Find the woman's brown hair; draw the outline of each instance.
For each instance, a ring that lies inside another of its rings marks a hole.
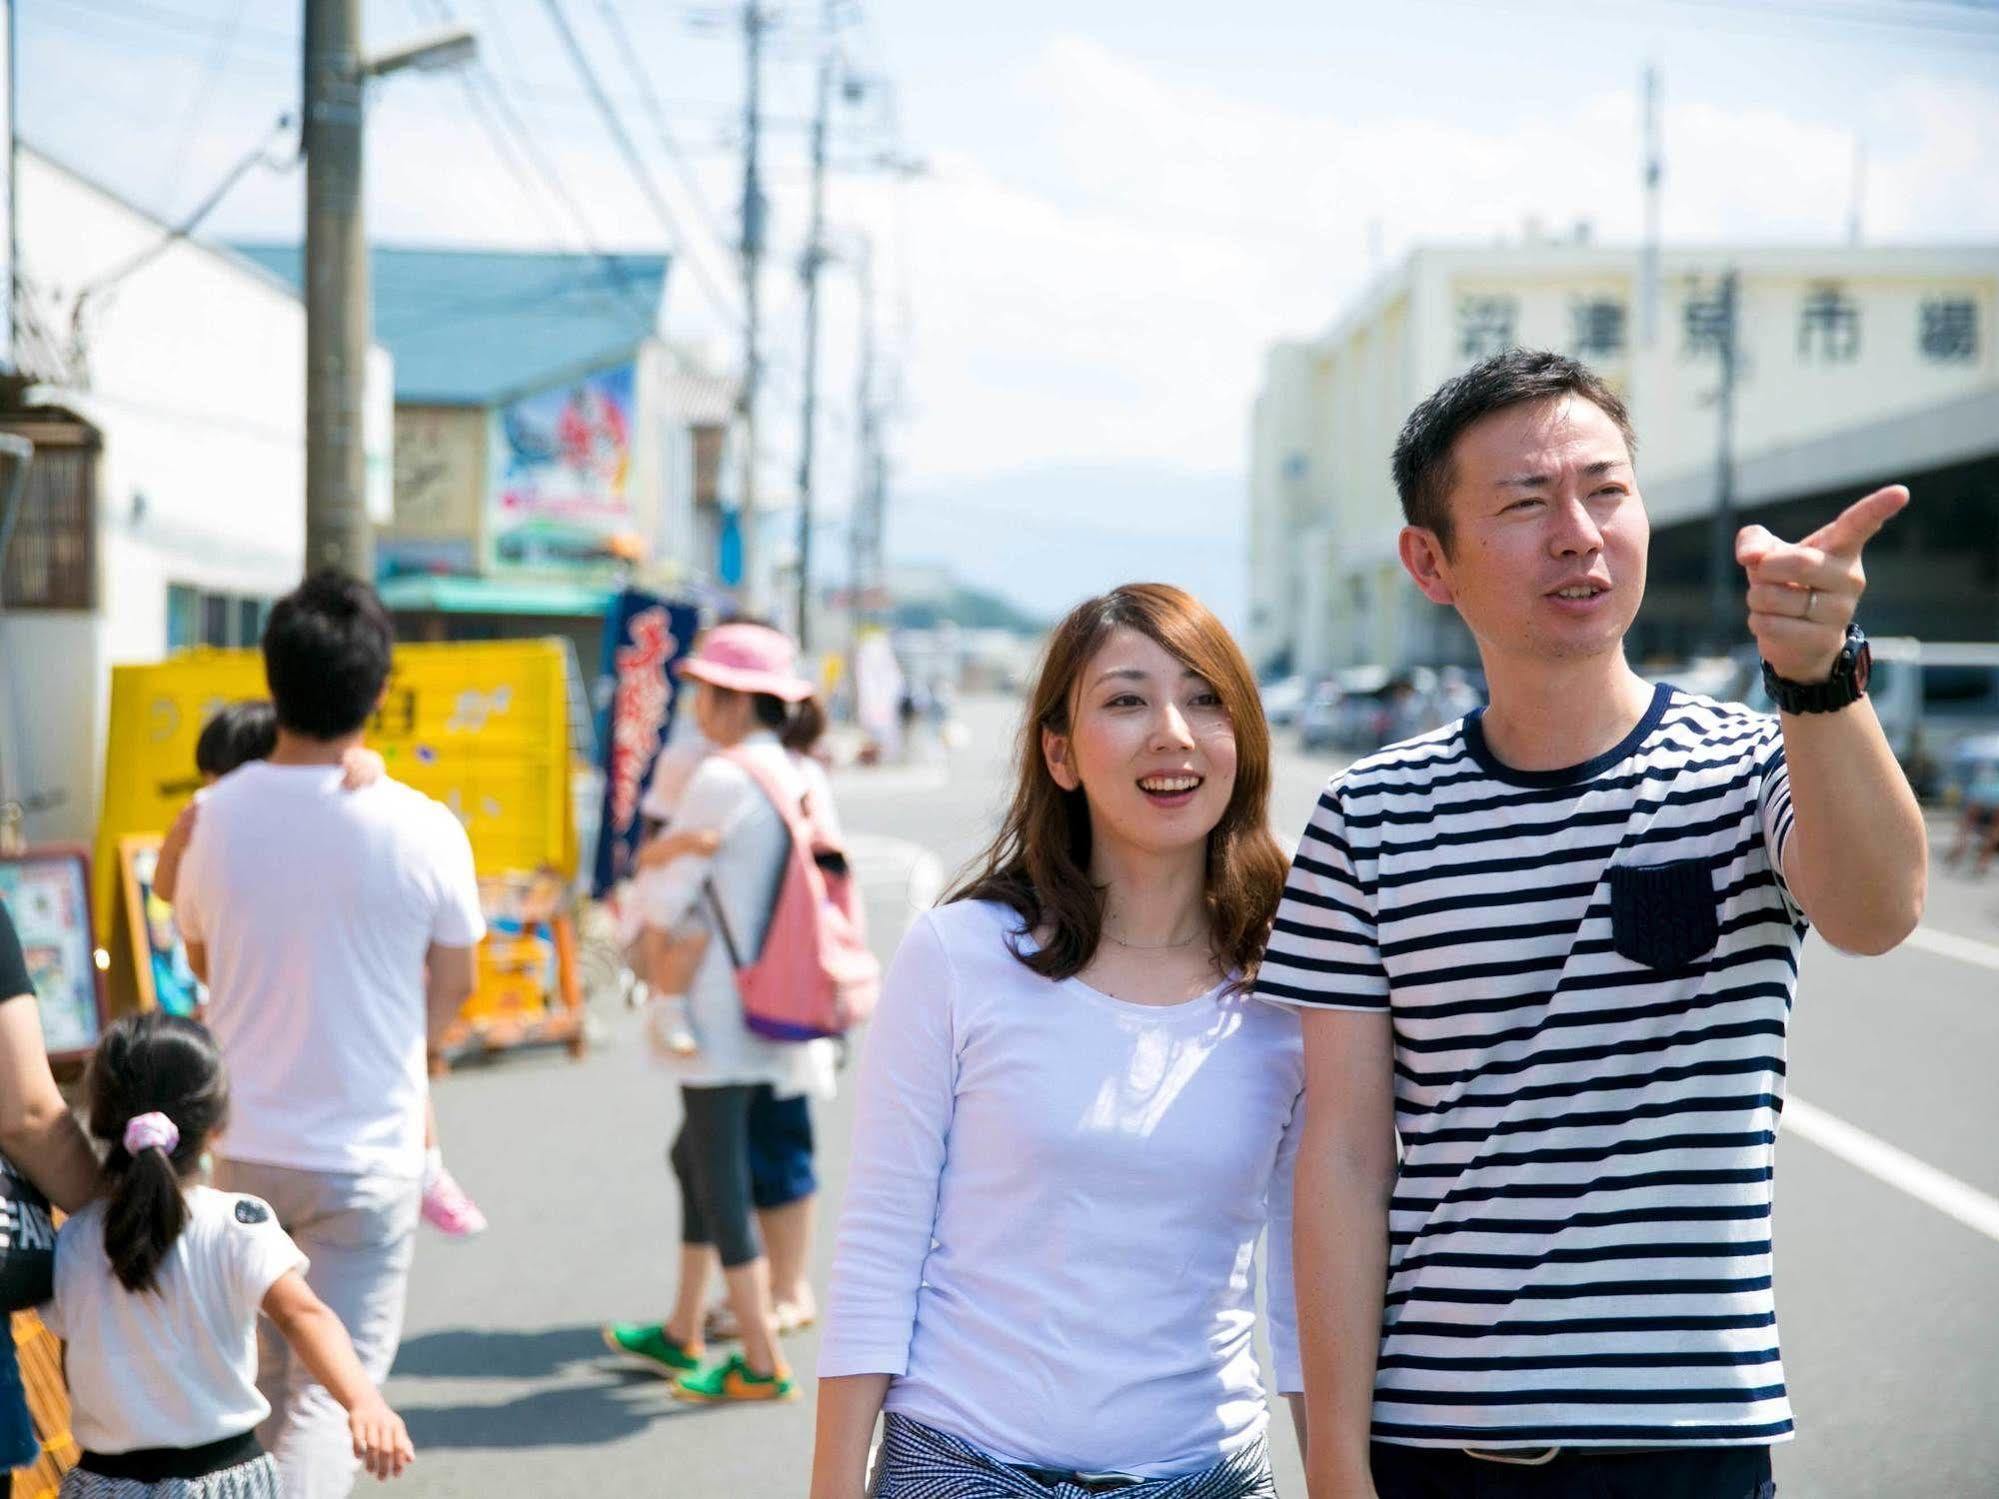
[[[945,900],[992,900],[1009,906],[1022,918],[1027,933],[1046,932],[1040,947],[1016,946],[1021,962],[1048,979],[1070,978],[1090,962],[1101,938],[1103,893],[1090,879],[1091,827],[1083,790],[1065,791],[1052,779],[1043,754],[1042,733],[1069,734],[1080,675],[1114,632],[1125,627],[1146,635],[1203,678],[1221,699],[1234,728],[1238,766],[1231,801],[1208,839],[1206,899],[1216,959],[1246,986],[1260,960],[1285,880],[1287,861],[1266,825],[1271,759],[1268,727],[1249,665],[1225,627],[1205,605],[1182,589],[1161,583],[1127,584],[1077,606],[1057,627],[1050,639],[1017,745],[1014,795],[997,837],[971,865]]]

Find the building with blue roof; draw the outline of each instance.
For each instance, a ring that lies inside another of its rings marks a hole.
[[[670,260],[665,254],[586,254],[379,246],[369,252],[374,336],[392,354],[395,370],[395,516],[377,535],[378,583],[386,603],[422,639],[495,638],[562,630],[593,660],[595,627],[617,586],[628,580],[685,589],[713,581],[722,538],[727,447],[734,420],[735,389],[661,336]],[[303,282],[299,245],[243,244],[236,251],[295,288]]]

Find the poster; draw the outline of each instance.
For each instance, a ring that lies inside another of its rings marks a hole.
[[[397,645],[381,710],[369,721],[365,742],[384,755],[390,776],[449,806],[465,825],[481,873],[537,870],[547,864],[570,876],[578,866],[571,781],[567,646],[552,640]],[[103,946],[112,945],[121,838],[163,833],[202,784],[192,757],[201,726],[223,704],[265,694],[261,653],[247,649],[185,653],[162,662],[113,666],[104,789],[98,825],[96,904]]]
[[[153,883],[162,840],[153,836],[136,836],[119,839],[119,854],[135,974],[142,1008],[157,1008],[173,1015],[192,1016],[205,1001],[205,992],[189,964],[184,943],[175,924],[171,906],[155,892]]]
[[[635,523],[629,493],[635,369],[629,364],[591,374],[511,402],[494,413],[490,531],[494,564],[504,567],[596,567],[614,558],[613,540],[631,535]]]
[[[624,872],[639,835],[639,809],[660,748],[667,742],[679,700],[677,666],[689,650],[699,622],[695,607],[629,588],[615,599],[606,623],[603,674],[608,696],[601,710],[598,739],[604,756],[604,797],[592,884],[593,894],[601,898]]]
[[[81,850],[43,849],[0,858],[0,894],[19,938],[39,1010],[47,1052],[53,1057],[76,1056],[93,1048],[101,1032],[104,1018],[88,897],[88,860]]]

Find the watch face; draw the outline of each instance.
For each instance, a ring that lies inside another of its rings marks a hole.
[[[1855,691],[1863,695],[1867,692],[1871,673],[1871,646],[1863,640],[1855,651],[1853,659],[1852,681]]]

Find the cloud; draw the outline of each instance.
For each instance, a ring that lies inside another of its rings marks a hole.
[[[1553,228],[1588,218],[1604,241],[1632,240],[1640,223],[1637,102],[1633,88],[1528,89],[1475,124],[1446,118],[1412,88],[1401,108],[1358,110],[1333,91],[1302,109],[1160,69],[1083,37],[1058,35],[981,87],[1003,112],[904,188],[870,177],[840,177],[831,196],[835,224],[866,226],[876,243],[884,344],[891,355],[907,330],[906,398],[894,430],[899,479],[941,496],[962,480],[1018,471],[1023,494],[1037,468],[1102,464],[1239,474],[1262,353],[1274,339],[1310,334],[1328,324],[1371,274],[1373,225],[1390,259],[1418,241],[1491,242],[1536,216]],[[1906,241],[1999,236],[1999,194],[1980,191],[1999,146],[1999,87],[1901,73],[1810,119],[1764,105],[1667,96],[1665,225],[1669,240],[1839,241],[1847,218],[1855,131],[1869,142],[1865,222],[1871,237]],[[452,78],[393,80],[371,104],[368,192],[371,233],[378,239],[530,247],[577,241],[566,209],[510,172]],[[179,138],[141,135],[132,119],[107,129],[95,107],[161,90],[154,60],[111,52],[69,56],[42,42],[24,90],[57,152],[147,203]],[[573,83],[558,67],[521,105],[605,248],[657,248],[667,236]],[[795,252],[806,212],[795,136],[773,144],[775,242],[762,288],[772,388],[764,435],[769,473],[788,486],[802,340]],[[851,490],[857,313],[851,255],[825,277],[820,489],[835,510]],[[296,88],[293,70],[235,73],[191,143],[177,206],[216,181]],[[249,177],[215,218],[218,235],[297,234],[303,183],[293,174]],[[719,241],[733,238],[738,187],[734,155],[691,125],[685,130]],[[669,332],[731,349],[725,325],[684,272],[669,287]],[[646,142],[656,175],[684,220],[697,218],[687,194]],[[176,108],[200,83],[193,53],[171,83]],[[718,278],[730,273],[726,243],[707,254]],[[71,91],[94,107],[56,109]],[[1064,490],[1087,507],[1089,485]]]
[[[1208,470],[1239,468],[1261,353],[1273,338],[1311,332],[1328,323],[1369,273],[1369,225],[1377,222],[1391,251],[1419,241],[1479,242],[1517,234],[1530,214],[1553,227],[1591,220],[1600,240],[1635,240],[1641,219],[1635,90],[1609,90],[1541,103],[1477,129],[1407,114],[1350,119],[1330,99],[1324,111],[1298,114],[1164,77],[1092,41],[1057,38],[1018,81],[1022,113],[1057,153],[1045,178],[1023,185],[966,156],[944,158],[914,195],[918,225],[907,271],[920,299],[921,332],[910,384],[921,400],[905,439],[909,468],[922,475],[974,475],[1035,462],[1132,461]],[[1667,107],[1665,224],[1668,239],[1838,243],[1847,221],[1854,133],[1757,105],[1725,106],[1695,100]],[[1869,168],[1869,227],[1882,237],[1959,239],[1999,231],[1999,203],[1967,190],[1999,139],[1999,91],[1892,81],[1855,108],[1864,133],[1882,139]]]

